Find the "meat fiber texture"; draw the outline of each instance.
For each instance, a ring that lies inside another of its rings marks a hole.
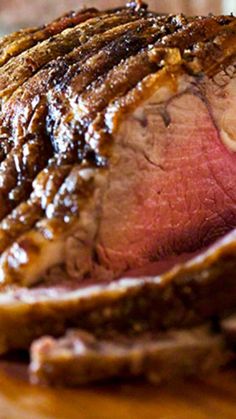
[[[224,316],[236,309],[235,263],[236,194],[234,184],[236,173],[235,83],[236,19],[232,16],[186,17],[182,15],[163,15],[149,11],[142,2],[131,2],[127,7],[102,11],[92,8],[68,14],[43,27],[24,30],[0,39],[0,100],[1,106],[0,141],[0,279],[1,283],[0,306],[0,349],[2,353],[13,349],[28,348],[33,340],[45,334],[60,336],[70,327],[84,328],[99,334],[107,328],[136,331],[194,327]],[[178,267],[174,266],[181,261],[186,261]],[[16,337],[15,329],[22,331]]]

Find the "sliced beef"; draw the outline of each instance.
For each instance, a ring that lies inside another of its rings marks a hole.
[[[209,336],[209,332],[201,332],[204,342],[200,342],[200,335],[184,330],[223,318],[236,309],[236,193],[235,189],[236,167],[235,95],[236,83],[236,19],[232,16],[188,18],[184,16],[158,15],[148,11],[142,2],[131,2],[129,7],[101,12],[91,9],[67,16],[41,29],[34,29],[12,35],[0,42],[0,95],[1,99],[0,142],[0,280],[2,287],[0,298],[0,352],[29,347],[33,340],[45,334],[60,336],[69,328],[80,328],[93,334],[93,351],[80,335],[72,334],[60,343],[42,340],[33,347],[35,377],[60,381],[61,370],[75,364],[74,385],[85,376],[86,363],[97,358],[94,378],[103,378],[102,366],[117,351],[123,355],[113,362],[113,367],[107,375],[122,375],[124,367],[132,376],[134,364],[133,352],[140,354],[137,375],[148,375],[152,366],[164,362],[159,378],[165,378],[173,367],[173,375],[186,370],[180,348],[188,348],[190,370],[194,371],[201,359],[205,368],[211,354],[221,352],[221,338]],[[130,344],[104,338],[112,329],[128,335]],[[62,353],[71,342],[80,347],[84,344],[83,363],[75,347],[69,348],[67,360],[62,361]],[[148,330],[153,333],[154,339],[135,336]],[[166,269],[181,260],[191,260],[170,270]],[[208,246],[232,230],[230,234],[206,251]],[[48,364],[52,372],[51,376],[43,372]],[[179,361],[175,364],[171,360],[174,353]],[[169,329],[181,330],[169,336]],[[223,331],[227,336],[227,327],[222,324]]]
[[[1,164],[1,171],[2,219],[1,229],[2,233],[1,279],[3,283],[12,282],[28,285],[38,281],[49,268],[62,263],[69,275],[76,280],[87,277],[111,279],[155,261],[162,261],[176,255],[198,251],[236,226],[236,210],[234,186],[235,169],[234,138],[233,127],[229,133],[227,121],[233,118],[235,102],[234,44],[236,28],[235,17],[213,17],[188,19],[182,16],[156,16],[141,8],[137,10],[130,8],[105,12],[61,33],[52,39],[42,42],[9,62],[2,70],[0,81],[5,102],[2,109],[3,130],[5,137],[3,149],[8,142],[7,155]],[[60,181],[51,198],[42,204],[42,196],[48,192],[40,186],[44,177],[46,189],[48,170],[56,179],[56,170],[65,164],[71,166],[67,176]],[[27,218],[27,222],[14,223],[25,199],[29,209],[37,211],[37,216]],[[11,89],[11,98],[6,101],[5,88]],[[50,43],[50,55],[47,48]]]
[[[215,370],[224,365],[232,358],[232,354],[226,350],[224,342],[221,336],[212,334],[207,327],[189,331],[172,331],[162,334],[144,334],[138,337],[131,337],[116,335],[109,338],[96,339],[96,337],[83,331],[68,331],[65,337],[57,341],[49,337],[45,337],[34,343],[31,350],[32,359],[30,368],[31,380],[33,384],[48,384],[56,386],[76,386],[114,378],[144,377],[153,383],[158,383],[179,377],[202,376]]]
[[[236,303],[236,235],[235,230],[221,241],[189,262],[176,266],[170,271],[160,276],[141,278],[125,278],[107,283],[88,281],[87,285],[77,283],[68,279],[62,269],[54,269],[54,281],[51,277],[46,284],[37,286],[31,289],[23,288],[8,290],[0,294],[0,352],[4,353],[12,349],[20,349],[29,347],[33,340],[44,335],[60,336],[69,328],[79,327],[92,332],[97,336],[103,337],[104,333],[116,330],[125,333],[135,333],[150,330],[154,331],[167,330],[171,328],[189,328],[222,317],[231,312],[235,311]],[[16,334],[15,329],[22,332]]]

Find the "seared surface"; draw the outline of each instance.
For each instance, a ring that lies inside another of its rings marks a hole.
[[[196,144],[193,154],[193,162],[200,151],[202,138],[206,137],[206,153],[210,155],[214,145],[218,147],[212,162],[220,173],[227,164],[232,167],[232,183],[234,178],[235,157],[221,146],[222,142],[215,127],[220,122],[214,100],[216,94],[207,88],[213,76],[219,73],[222,65],[228,66],[234,61],[236,24],[234,16],[226,17],[187,18],[182,15],[164,16],[149,12],[141,3],[137,8],[132,4],[125,8],[101,12],[91,9],[68,15],[42,28],[26,30],[1,40],[0,95],[1,99],[0,192],[1,201],[0,250],[2,254],[0,265],[2,283],[30,284],[36,282],[54,265],[64,264],[68,275],[77,279],[89,276],[116,277],[131,269],[174,255],[198,250],[236,225],[235,195],[229,195],[228,178],[222,175],[226,185],[219,191],[217,178],[204,170],[199,175],[199,185],[195,194],[202,203],[201,215],[186,225],[184,218],[180,221],[171,208],[164,217],[157,210],[161,202],[168,205],[168,195],[173,189],[173,180],[163,172],[171,170],[173,179],[180,176],[194,178],[197,173],[189,172],[190,163],[178,173],[182,165],[180,160],[168,170],[166,166],[174,159],[170,153],[163,162],[161,156],[173,130],[173,150],[183,152],[190,141]],[[181,128],[181,108],[188,107],[192,101],[198,111],[190,113],[185,130]],[[190,140],[185,133],[192,130],[198,115],[207,128],[201,133],[194,132]],[[149,136],[153,136],[154,127],[160,146],[150,149]],[[136,130],[141,133],[145,128],[145,139],[143,147],[133,135]],[[180,206],[186,205],[178,191],[176,198]],[[142,211],[138,199],[151,207]],[[174,134],[179,127],[184,134],[175,139]],[[213,194],[207,200],[202,198],[210,188]],[[215,201],[222,203],[212,217]],[[142,220],[144,213],[148,214],[149,227]],[[170,103],[161,95],[165,86]],[[147,188],[151,178],[155,184],[152,197],[152,187]],[[214,163],[221,154],[222,167]],[[143,179],[143,187],[137,181],[133,182],[133,176],[137,179]],[[142,116],[139,124],[134,109]],[[193,206],[193,197],[189,196],[189,205]],[[227,82],[230,87],[234,74]],[[115,227],[117,234],[109,235]],[[210,118],[215,111],[215,122]],[[165,196],[159,191],[165,187]],[[135,193],[140,189],[140,199]],[[209,220],[202,228],[203,220]],[[153,230],[147,234],[150,224]],[[183,183],[185,194],[189,193]],[[205,165],[204,154],[201,165]],[[210,182],[204,184],[206,176]]]
[[[115,335],[100,340],[81,330],[68,332],[65,337],[57,341],[51,338],[47,337],[35,342],[31,349],[32,360],[30,370],[32,383],[41,384],[76,386],[114,378],[144,377],[152,383],[159,383],[180,377],[201,376],[208,374],[224,365],[233,357],[226,349],[222,337],[211,332],[209,327],[204,328],[188,331],[172,331],[161,334],[142,334],[136,338],[113,334]]]
[[[103,337],[105,332],[117,330],[123,333],[128,332],[134,334],[149,330],[156,331],[174,328],[189,328],[223,316],[229,312],[234,311],[236,304],[236,246],[235,231],[227,237],[196,258],[184,264],[177,266],[170,271],[160,276],[144,278],[125,278],[107,283],[96,283],[89,281],[87,285],[65,279],[58,270],[54,272],[57,282],[49,282],[31,289],[23,288],[14,289],[0,294],[0,352],[4,353],[12,349],[27,349],[33,340],[44,335],[61,336],[69,328],[79,327],[92,332],[97,336]],[[14,332],[19,329],[21,333]]]
[[[60,336],[70,327],[78,327],[92,332],[96,343],[94,351],[86,353],[84,365],[73,347],[62,361],[62,353],[71,339],[81,346],[80,336],[74,335],[58,344],[51,340],[38,342],[32,351],[36,376],[57,383],[66,367],[77,366],[68,385],[84,381],[84,372],[93,357],[104,363],[119,349],[123,355],[112,363],[111,374],[120,376],[127,365],[133,375],[133,351],[138,350],[141,358],[150,360],[150,367],[164,361],[160,378],[166,377],[168,369],[185,370],[181,357],[175,366],[169,360],[185,346],[181,333],[177,331],[177,347],[174,339],[168,356],[165,340],[141,343],[131,336],[131,348],[103,341],[104,331],[118,330],[136,335],[138,331],[192,328],[235,311],[236,299],[236,229],[236,131],[235,126],[236,98],[236,19],[232,16],[186,17],[182,15],[160,15],[148,11],[142,2],[132,2],[125,8],[102,11],[91,9],[67,15],[46,26],[22,31],[4,38],[0,43],[0,201],[0,279],[2,286],[0,297],[0,353],[13,349],[28,348],[33,340],[45,334]],[[221,353],[221,343],[213,344],[207,333],[202,336],[204,342],[190,338],[189,361],[194,373],[201,358],[207,365],[212,353]],[[190,259],[192,254],[202,250],[202,255],[167,272],[179,257]],[[105,377],[97,362],[92,379]],[[140,364],[137,374],[151,375],[149,369]],[[207,251],[206,247],[232,230],[230,234]],[[51,377],[45,371],[45,365],[53,366]],[[150,267],[155,275],[140,277],[140,273],[148,275]],[[212,364],[218,365],[218,354]],[[108,347],[108,352],[104,357],[102,351]]]

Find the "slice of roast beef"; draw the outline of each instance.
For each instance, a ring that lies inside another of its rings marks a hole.
[[[100,14],[93,8],[81,11],[77,13],[71,12],[61,17],[42,27],[36,28],[25,29],[9,35],[7,35],[0,40],[0,66],[4,65],[7,61],[32,47],[38,43],[43,41],[61,32],[66,29],[74,26],[86,20],[91,17]]]
[[[202,254],[186,263],[176,266],[168,272],[160,276],[141,278],[125,278],[108,282],[96,282],[87,280],[87,284],[75,282],[64,277],[64,272],[54,269],[54,284],[51,277],[48,283],[36,286],[31,289],[25,288],[10,289],[0,294],[0,354],[13,349],[25,349],[29,347],[33,340],[44,335],[60,336],[64,334],[68,328],[81,328],[91,332],[97,336],[103,337],[104,333],[116,330],[122,333],[138,333],[149,330],[156,332],[161,330],[190,328],[218,318],[222,318],[235,310],[236,306],[236,232],[234,231]]]
[[[211,332],[208,327],[186,331],[171,331],[161,334],[143,334],[138,337],[129,337],[117,334],[107,338],[98,339],[94,336],[83,331],[73,331],[67,332],[66,336],[57,341],[49,337],[45,337],[34,343],[31,349],[32,362],[30,368],[31,382],[35,384],[42,384],[74,386],[115,378],[145,377],[149,381],[156,383],[181,377],[202,376],[218,369],[232,359],[232,353],[227,349],[221,336]]]

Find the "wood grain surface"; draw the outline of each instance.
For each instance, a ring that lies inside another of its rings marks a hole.
[[[140,383],[120,384],[112,384],[104,386],[96,386],[74,390],[58,389],[52,389],[30,386],[25,375],[25,367],[20,367],[15,364],[1,363],[0,368],[0,419],[126,419],[236,419],[236,370],[226,371],[210,377],[204,380],[194,380],[158,387]]]

